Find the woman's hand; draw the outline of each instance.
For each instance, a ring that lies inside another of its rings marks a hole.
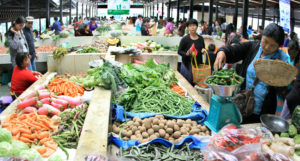
[[[42,76],[42,74],[40,72],[32,71],[33,75],[38,76]]]
[[[201,51],[204,55],[206,53],[206,49],[203,48]]]
[[[226,56],[224,52],[223,51],[219,51],[217,54],[217,55],[214,65],[214,71],[219,71],[217,70],[221,68],[225,65],[226,61]]]
[[[186,56],[190,56],[191,54],[190,49],[186,52]]]

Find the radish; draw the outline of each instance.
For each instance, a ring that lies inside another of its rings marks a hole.
[[[67,107],[65,107],[60,104],[54,103],[56,102],[51,102],[51,105],[55,108],[61,111],[62,111]]]
[[[48,108],[44,106],[40,107],[42,108],[39,108],[37,113],[40,115],[48,115]]]
[[[59,104],[66,108],[68,105],[69,104],[68,101],[62,99],[58,99],[54,98],[52,100],[54,103]]]
[[[39,96],[40,93],[45,93],[50,92],[46,89],[42,89],[44,90],[39,90],[37,91]]]
[[[50,98],[50,92],[43,92],[38,94],[40,95],[38,96],[39,98],[39,100],[46,98]]]
[[[42,107],[42,105],[45,104],[40,101],[37,101],[36,106],[38,108]]]
[[[40,102],[42,102],[44,104],[51,104],[52,99],[50,98],[43,98],[45,99],[41,99]]]
[[[61,99],[66,101],[72,106],[70,107],[74,107],[80,105],[81,103],[80,97],[75,97],[75,98],[68,96],[57,96],[58,99]]]
[[[52,106],[47,104],[45,104],[42,106],[43,107],[41,108],[46,107],[48,112],[49,113],[53,115],[57,115],[57,117],[60,113],[60,110],[59,110]]]
[[[24,108],[23,113],[33,113],[37,111],[38,110],[34,107],[29,106],[29,107]]]
[[[22,109],[26,107],[35,105],[37,103],[37,99],[35,97],[31,97],[31,98],[25,100],[18,103],[17,107],[18,109]]]

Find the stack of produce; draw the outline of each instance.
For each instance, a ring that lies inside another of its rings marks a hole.
[[[108,48],[108,43],[106,41],[102,40],[98,40],[96,41],[95,41],[90,45],[89,46],[94,48],[100,51],[100,53],[104,53],[107,52]]]
[[[183,96],[184,97],[186,93],[179,85],[175,83],[176,84],[174,84],[170,87],[172,91],[173,91]]]
[[[58,130],[54,133],[52,134],[52,138],[54,138],[56,143],[58,143],[58,144],[62,150],[66,153],[67,157],[69,156],[67,152],[64,148],[77,148],[79,138],[83,127],[84,121],[87,113],[88,105],[84,104],[80,107],[68,110],[66,110],[59,115],[60,116],[62,121],[59,124]]]
[[[185,143],[181,148],[177,149],[174,148],[174,144],[172,147],[167,147],[163,145],[159,144],[149,144],[145,146],[139,147],[133,147],[129,149],[125,150],[121,149],[117,155],[119,158],[119,160],[124,160],[129,159],[138,161],[143,160],[147,161],[158,160],[172,160],[193,161],[198,161],[203,160],[203,155],[200,150],[196,149],[190,149],[189,146],[192,143]]]
[[[51,119],[46,116],[41,115],[37,115],[36,113],[25,114],[21,114],[19,115],[15,113],[8,115],[2,122],[2,128],[5,128],[11,132],[13,141],[14,140],[18,140],[28,144],[35,147],[38,152],[44,157],[48,157],[54,153],[57,149],[58,146],[50,136],[50,134],[57,130],[57,127],[59,122],[59,118],[55,117]]]
[[[54,59],[55,60],[56,60],[60,61],[62,57],[64,57],[67,53],[68,55],[68,50],[66,48],[62,47],[59,47],[55,49],[52,54]]]
[[[93,47],[85,47],[85,48],[78,50],[77,49],[77,53],[99,53],[101,52],[97,49]]]
[[[101,25],[96,29],[100,34],[105,33],[112,30],[110,26],[108,25]]]
[[[54,51],[56,48],[55,46],[45,45],[46,46],[41,46],[39,47],[35,50],[37,53],[50,52]]]
[[[153,117],[142,119],[138,117],[133,117],[133,121],[129,121],[123,124],[117,123],[119,122],[114,122],[112,129],[114,133],[119,134],[122,139],[126,141],[131,140],[136,140],[140,143],[145,143],[157,138],[162,138],[176,144],[189,135],[198,136],[209,136],[210,134],[209,130],[204,126],[199,125],[196,121],[192,121],[191,119],[184,120],[180,119],[175,119],[169,120],[165,119],[163,115],[157,115]]]
[[[81,104],[81,101],[79,97],[75,97],[75,98],[67,96],[57,96],[45,89],[44,90],[40,90],[36,92],[34,92],[29,95],[22,101],[18,103],[17,108],[18,110],[22,110],[25,113],[36,113],[36,112],[40,115],[59,115],[61,111],[65,110],[69,107],[73,107],[77,106]]]
[[[54,93],[58,95],[62,95],[74,97],[78,96],[82,96],[84,93],[84,89],[83,87],[78,85],[74,82],[68,81],[68,80],[57,77],[53,80],[47,85],[49,90]]]
[[[1,47],[0,45],[0,54],[7,54],[7,53],[9,49],[4,47]]]
[[[120,78],[120,74],[121,72],[119,67],[113,65],[109,62],[105,62],[101,67],[94,68],[87,71],[88,76],[84,78],[71,77],[69,80],[72,81],[77,82],[81,84],[86,88],[91,88],[97,85],[99,85],[105,88],[106,89],[113,89],[111,90],[115,93],[119,90],[119,86],[127,87],[124,81]]]
[[[214,72],[211,76],[207,78],[206,83],[213,85],[226,85],[230,86],[231,85],[235,85],[239,84],[243,82],[243,78],[238,75],[234,70],[233,68],[229,69],[224,69]]]

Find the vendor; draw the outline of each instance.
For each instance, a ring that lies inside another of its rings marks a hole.
[[[34,71],[29,70],[26,68],[30,66],[30,55],[27,53],[18,53],[16,56],[16,65],[14,68],[11,81],[11,93],[13,98],[15,98],[22,94],[27,88],[31,86],[34,82],[38,80],[39,79],[35,76],[41,76],[41,73]]]
[[[144,17],[143,22],[141,29],[141,35],[144,36],[151,36],[149,29],[150,24],[148,23],[150,23],[150,19],[149,18],[145,18]]]
[[[178,49],[178,53],[181,57],[182,55],[182,61],[180,69],[180,73],[186,78],[189,83],[193,85],[193,78],[191,62],[192,58],[192,54],[190,50],[193,44],[195,45],[195,47],[199,54],[197,56],[197,62],[202,63],[202,54],[200,54],[203,48],[205,48],[204,40],[202,36],[198,35],[196,32],[198,27],[198,23],[197,20],[193,19],[191,19],[187,22],[187,26],[189,33],[181,39],[180,44]]]
[[[293,65],[297,67],[299,62],[300,51],[298,50],[300,50],[298,41],[294,40],[290,40],[288,46],[287,45],[288,49],[288,53],[290,57],[290,59],[289,64]]]
[[[96,18],[94,17],[92,17],[90,22],[89,23],[89,29],[91,32],[98,28],[98,24],[96,22]]]
[[[170,18],[169,17],[168,22],[165,29],[164,35],[168,34],[172,34],[173,35],[174,28],[173,19],[174,18]]]
[[[76,31],[75,32],[75,36],[93,36],[93,34],[90,30],[90,26],[88,24],[84,24],[83,27],[78,27],[80,28]]]
[[[257,59],[278,59],[283,61],[288,62],[289,56],[278,48],[284,43],[284,30],[278,24],[272,23],[267,26],[263,32],[261,41],[252,41],[241,43],[236,44],[232,46],[228,46],[220,48],[217,53],[217,57],[213,67],[215,71],[223,67],[224,63],[235,63],[243,59],[241,70],[238,74],[245,78],[245,83],[242,85],[242,89],[248,89],[252,88],[256,75],[255,70],[253,64]],[[260,80],[254,89],[254,111],[252,115],[248,117],[243,119],[243,123],[251,123],[260,122],[260,115],[268,113],[270,114],[274,114],[276,109],[277,103],[276,96],[276,92],[275,88],[267,85]]]

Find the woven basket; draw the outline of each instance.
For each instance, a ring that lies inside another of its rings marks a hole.
[[[194,83],[200,87],[208,88],[206,87],[208,87],[205,83],[206,78],[211,75],[211,66],[209,65],[202,64],[198,65],[198,68],[197,68],[192,65],[193,81]]]
[[[297,74],[297,68],[289,64],[279,60],[269,60],[271,59],[265,60],[259,59],[254,62],[254,66],[256,73],[257,78],[262,81],[268,85],[272,86],[281,87],[289,85],[295,78]]]

